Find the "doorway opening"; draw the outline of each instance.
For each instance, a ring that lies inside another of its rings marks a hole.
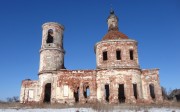
[[[109,84],[106,84],[105,87],[105,98],[108,103],[109,101],[109,95],[110,97],[109,88]]]
[[[124,88],[124,84],[119,84],[118,93],[118,98],[120,103],[125,103],[125,95]]]
[[[79,102],[79,88],[78,86],[76,90],[74,90],[74,94],[75,102]]]
[[[152,99],[155,99],[155,95],[154,86],[155,85],[151,84],[149,86],[150,91],[150,95]]]
[[[49,103],[50,103],[51,97],[51,83],[47,83],[45,86],[44,100],[44,102]]]

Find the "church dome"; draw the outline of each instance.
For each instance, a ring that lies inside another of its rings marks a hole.
[[[108,40],[121,39],[128,39],[128,35],[127,37],[126,35],[122,33],[117,30],[110,30],[112,31],[108,31],[108,33],[104,36],[102,40]]]

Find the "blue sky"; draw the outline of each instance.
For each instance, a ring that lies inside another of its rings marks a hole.
[[[180,10],[180,0],[75,0],[8,0],[1,0],[0,7],[0,34],[1,32],[0,39],[1,39],[0,46],[1,50],[0,55],[0,99],[4,99],[13,96],[19,96],[20,92],[21,80],[29,78],[34,80],[38,80],[39,56],[39,52],[41,44],[42,32],[42,24],[46,22],[57,22],[65,26],[64,39],[64,47],[66,51],[65,58],[65,65],[67,69],[96,69],[96,62],[94,48],[95,43],[99,42],[107,32],[107,25],[106,20],[109,14],[111,3],[116,14],[119,18],[119,25],[120,31],[127,35],[130,38],[138,41],[138,45],[139,61],[141,68],[160,68],[160,84],[168,89],[180,88]]]

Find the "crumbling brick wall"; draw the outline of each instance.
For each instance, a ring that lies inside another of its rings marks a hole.
[[[58,92],[56,93],[60,93],[56,96],[56,101],[61,103],[68,102],[75,102],[74,92],[77,92],[78,90],[76,89],[79,89],[79,98],[79,102],[83,103],[88,102],[95,102],[96,100],[96,71],[94,70],[60,70],[62,71],[58,71],[56,83],[57,83],[56,88]],[[83,93],[85,90],[83,89],[87,86],[89,86],[90,94],[90,96],[86,98],[84,97]],[[68,93],[65,93],[65,91],[63,91],[64,87],[64,85],[68,86]],[[68,95],[66,96],[65,94],[66,94]]]
[[[94,70],[61,70],[59,71],[55,71],[51,73],[44,73],[39,75],[40,91],[40,102],[43,102],[44,96],[45,86],[47,83],[51,83],[52,87],[51,88],[51,103],[74,103],[75,101],[74,92],[77,92],[79,88],[79,101],[80,103],[91,102],[96,102],[96,71]],[[90,97],[89,95],[86,99],[83,93],[88,85],[90,92]],[[64,89],[65,85],[67,88],[67,90]]]
[[[97,66],[98,69],[109,68],[139,68],[138,56],[137,49],[137,42],[133,40],[129,39],[122,39],[120,40],[115,40],[101,41],[96,44],[95,47],[96,58]],[[119,60],[116,59],[116,51],[119,50],[121,51],[121,59]],[[106,51],[107,51],[107,55],[108,59],[104,61],[103,58],[103,52]],[[129,50],[133,50],[133,60],[130,60]]]
[[[159,82],[158,69],[147,70],[135,69],[124,69],[126,68],[116,69],[110,69],[88,70],[65,70],[55,71],[47,73],[39,74],[39,81],[24,80],[22,83],[20,101],[21,99],[21,103],[34,102],[43,102],[45,97],[45,88],[46,84],[51,83],[51,103],[73,103],[77,102],[82,103],[92,103],[96,102],[107,103],[121,103],[119,96],[119,84],[123,84],[124,87],[125,103],[150,103],[154,102],[158,103],[162,102],[162,93],[161,88]],[[155,99],[151,98],[149,85],[154,84]],[[106,100],[105,86],[107,83],[109,86],[109,101]],[[84,94],[86,87],[89,87],[90,94],[87,98]],[[137,84],[137,99],[135,96],[134,91],[133,84]],[[75,93],[79,92],[78,93],[78,102],[77,99]]]
[[[20,99],[20,103],[36,102],[38,102],[38,91],[39,93],[38,89],[39,91],[39,86],[38,81],[27,80],[23,80],[22,83],[21,88]]]
[[[158,103],[162,102],[163,98],[162,100],[162,92],[159,79],[159,69],[152,69],[148,70],[142,70],[142,76],[141,74],[142,84],[142,88],[143,96],[146,102],[149,103],[154,102],[154,101]],[[152,98],[150,94],[150,85],[153,85],[154,86],[155,98],[155,99]]]
[[[118,103],[120,102],[118,98],[118,92],[119,84],[124,84],[125,100],[126,103],[135,103],[136,101],[134,97],[133,90],[133,85],[131,84],[137,84],[137,88],[138,98],[137,100],[142,99],[142,94],[141,79],[141,75],[140,70],[136,69],[108,69],[106,70],[98,70],[97,73],[97,79],[96,77],[97,83],[97,97],[98,101],[103,102],[108,102],[105,99],[105,87],[103,87],[107,84],[109,84],[110,88],[110,92],[109,101],[111,103]]]

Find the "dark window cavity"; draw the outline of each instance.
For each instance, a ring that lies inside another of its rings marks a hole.
[[[134,97],[137,99],[137,84],[133,84]]]
[[[109,89],[109,84],[106,84],[105,87],[105,99],[108,103],[109,101],[110,92]]]
[[[121,60],[121,52],[122,51],[118,50],[116,52],[116,58],[117,60]]]
[[[130,50],[129,54],[130,52],[130,60],[133,60],[134,58],[133,54],[134,56],[133,51],[134,50]]]
[[[54,30],[50,29],[48,31],[48,36],[46,42],[47,43],[53,43],[53,31]]]
[[[107,53],[107,51],[104,51],[103,54],[103,61],[104,61],[108,60]]]

